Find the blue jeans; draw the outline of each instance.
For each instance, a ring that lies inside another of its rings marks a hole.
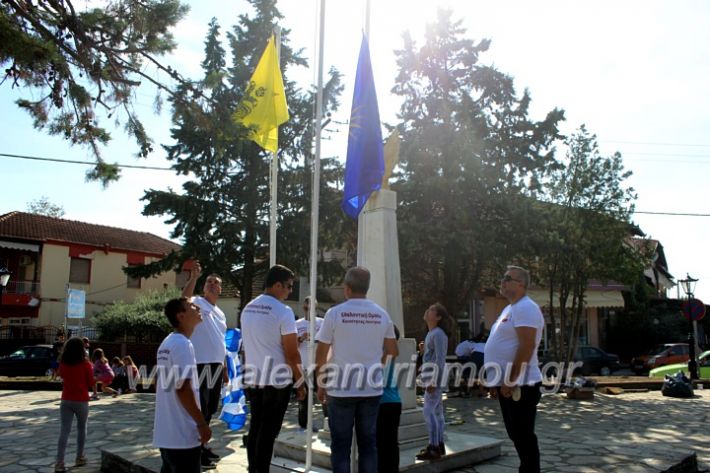
[[[336,397],[328,396],[327,403],[329,428],[331,432],[331,464],[333,473],[350,473],[351,450],[353,425],[356,431],[358,450],[358,473],[377,473],[377,453],[376,442],[377,420],[380,396],[368,397]]]

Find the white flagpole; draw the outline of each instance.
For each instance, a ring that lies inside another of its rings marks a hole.
[[[270,181],[271,182],[270,217],[270,247],[269,251],[270,257],[270,268],[276,264],[276,247],[277,213],[277,200],[278,178],[278,169],[277,152],[271,152],[271,158]],[[274,29],[275,39],[275,43],[277,54],[277,61],[280,70],[281,27],[275,25]]]
[[[315,158],[313,162],[313,181],[311,219],[311,237],[310,288],[311,294],[309,312],[309,319],[308,366],[314,366],[314,350],[316,310],[318,239],[320,175],[321,139],[323,112],[323,61],[325,17],[325,0],[319,0],[318,5],[319,20],[318,35],[317,70],[317,85],[315,123]],[[314,385],[314,389],[308,390],[307,408],[306,459],[305,472],[309,472],[312,466],[313,418],[312,413],[313,409],[314,391],[318,388]]]

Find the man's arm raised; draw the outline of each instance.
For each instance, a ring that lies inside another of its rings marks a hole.
[[[191,298],[193,296],[197,280],[199,279],[201,272],[201,266],[196,260],[194,265],[190,272],[190,276],[187,282],[182,291],[182,296],[187,298]]]

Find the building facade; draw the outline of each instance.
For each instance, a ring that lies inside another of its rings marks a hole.
[[[140,292],[178,286],[184,276],[169,271],[152,278],[131,279],[122,271],[123,267],[153,262],[180,248],[178,244],[148,233],[21,212],[11,212],[0,216],[0,267],[6,267],[13,273],[0,301],[0,325],[59,326],[65,323],[67,290],[71,288],[86,291],[85,320],[69,319],[68,325],[86,324],[106,306],[116,301],[132,301]]]

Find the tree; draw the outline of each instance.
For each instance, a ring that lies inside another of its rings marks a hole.
[[[162,291],[153,291],[138,295],[133,302],[116,302],[97,315],[94,321],[95,326],[101,335],[101,339],[105,341],[121,340],[125,337],[129,336],[143,342],[153,342],[162,340],[173,329],[165,316],[163,309],[167,301],[180,295],[177,289]]]
[[[40,198],[30,201],[27,205],[27,211],[30,213],[52,217],[59,218],[63,217],[65,213],[63,206],[52,203],[47,196],[41,196]]]
[[[618,152],[610,156],[602,156],[595,137],[582,125],[578,131],[566,140],[567,151],[564,163],[552,173],[546,184],[546,204],[541,205],[539,234],[543,237],[536,253],[540,258],[540,280],[549,290],[551,323],[554,328],[552,335],[552,348],[556,359],[569,362],[574,355],[585,308],[585,296],[590,280],[597,280],[601,282],[614,281],[633,285],[643,271],[646,261],[638,246],[630,243],[632,228],[630,221],[636,197],[634,190],[624,183],[632,173],[624,169],[622,158]]]
[[[393,92],[403,98],[398,128],[402,137],[400,169],[393,187],[400,200],[399,221],[402,275],[405,304],[411,308],[422,308],[436,300],[443,302],[453,314],[459,313],[493,277],[517,250],[524,216],[525,198],[539,191],[539,178],[554,165],[553,142],[558,136],[557,123],[564,118],[560,110],[552,110],[543,121],[534,121],[527,115],[531,99],[527,91],[518,98],[511,77],[479,62],[479,58],[490,46],[489,39],[478,42],[465,38],[465,29],[451,18],[451,12],[440,10],[436,23],[427,26],[424,42],[420,47],[405,33],[403,49],[396,51],[399,72]]]
[[[183,100],[181,95],[191,93],[187,88],[178,89],[178,98],[172,100],[174,127],[170,130],[175,143],[164,146],[176,172],[191,177],[183,186],[183,192],[150,190],[146,192],[144,215],[169,215],[167,223],[176,225],[171,237],[184,239],[183,252],[172,256],[151,267],[133,270],[156,272],[167,269],[189,257],[199,258],[205,270],[218,272],[239,290],[242,307],[251,300],[256,272],[267,269],[268,261],[269,184],[268,175],[269,159],[267,153],[246,138],[246,130],[231,118],[245,94],[248,82],[274,26],[281,17],[273,0],[250,0],[255,16],[240,15],[238,23],[227,36],[231,57],[228,62],[220,40],[220,25],[213,19],[205,43],[205,58],[202,63],[203,79],[190,85],[204,98],[195,101]],[[280,62],[285,84],[291,119],[280,127],[278,237],[278,260],[305,275],[310,244],[309,233],[310,200],[313,127],[313,90],[303,91],[288,79],[289,68],[306,65],[306,61],[289,45],[289,30],[283,29]],[[332,183],[342,177],[342,169],[335,160],[324,160],[321,187],[321,205],[329,211],[323,212],[322,227],[334,235],[344,220],[339,212],[334,212],[339,198]],[[337,97],[342,89],[338,72],[331,70],[325,93],[325,112],[338,107]]]
[[[87,179],[99,179],[105,185],[119,177],[118,167],[104,162],[101,158],[100,146],[110,141],[110,133],[100,125],[97,110],[103,111],[108,119],[122,117],[126,129],[139,145],[139,156],[144,157],[153,150],[152,143],[132,105],[134,91],[145,81],[172,95],[168,82],[152,75],[148,66],[185,85],[187,84],[175,70],[159,62],[158,57],[172,51],[175,46],[170,30],[186,13],[188,8],[177,0],[109,0],[101,6],[78,11],[72,0],[37,1],[25,0],[4,0],[0,6],[0,64],[6,69],[3,81],[39,94],[39,98],[17,100],[17,105],[32,116],[36,128],[64,138],[71,143],[88,146],[97,158],[97,166],[87,173]]]

